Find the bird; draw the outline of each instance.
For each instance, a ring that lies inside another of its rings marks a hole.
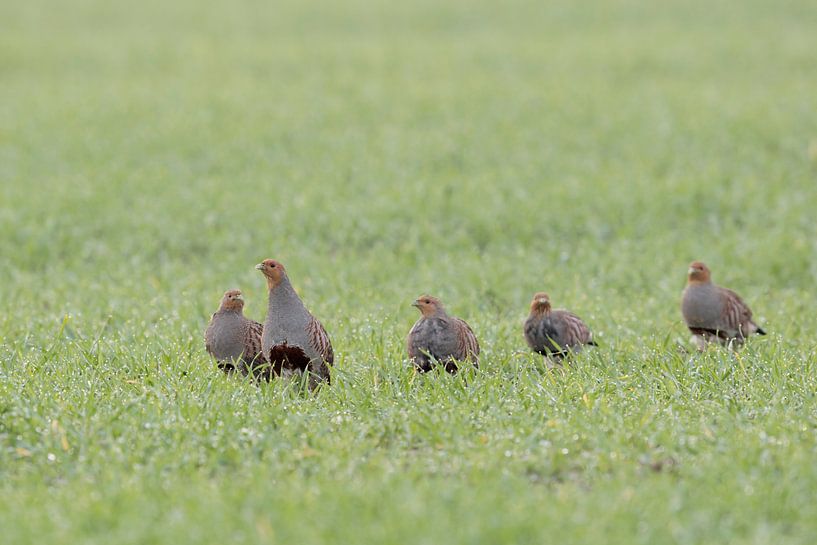
[[[269,292],[268,309],[263,328],[261,339],[263,353],[270,365],[261,378],[269,381],[273,374],[277,376],[309,372],[309,388],[314,389],[322,380],[331,381],[329,367],[334,361],[334,353],[330,339],[324,327],[307,309],[291,284],[284,265],[272,259],[267,259],[256,265],[256,269],[262,272],[266,279]]]
[[[474,332],[466,322],[458,318],[449,316],[440,300],[429,295],[422,295],[411,304],[421,311],[421,317],[412,327],[407,338],[407,349],[410,360],[418,371],[426,372],[431,370],[435,362],[442,364],[447,372],[456,373],[458,369],[458,362],[468,361],[478,369],[480,348]]]
[[[262,331],[262,324],[247,318],[243,314],[244,301],[240,290],[227,290],[223,296],[218,311],[213,314],[205,332],[205,349],[219,362],[218,367],[228,374],[234,372],[237,364],[239,370],[243,375],[247,375],[253,366],[263,365],[266,361],[262,353],[261,337]]]
[[[576,315],[564,309],[552,309],[549,295],[543,292],[539,292],[534,295],[530,305],[530,313],[524,324],[523,332],[527,343],[533,351],[544,356],[555,366],[560,366],[563,359],[572,353],[579,353],[585,345],[597,346],[587,325]]]
[[[750,334],[766,335],[766,332],[753,321],[751,310],[738,294],[731,290],[714,284],[711,280],[711,271],[703,262],[695,261],[689,265],[687,285],[682,294],[681,309],[684,321],[690,331],[699,350],[703,351],[709,343],[716,342],[721,345],[734,348],[741,346]]]

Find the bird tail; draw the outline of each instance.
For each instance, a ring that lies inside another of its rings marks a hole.
[[[758,327],[756,331],[757,334],[762,335],[767,335],[767,333],[763,329]]]
[[[590,341],[586,343],[586,344],[590,346],[600,346],[593,340]]]

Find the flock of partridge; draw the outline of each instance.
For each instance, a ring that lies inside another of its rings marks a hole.
[[[283,264],[269,258],[255,267],[266,277],[269,295],[267,314],[263,325],[243,316],[243,301],[240,290],[231,290],[224,293],[219,310],[213,315],[205,333],[206,350],[218,361],[219,368],[228,373],[235,372],[269,381],[274,376],[308,375],[310,389],[323,380],[329,381],[334,355],[329,337],[323,326],[307,309],[291,284]],[[682,296],[681,308],[683,317],[700,351],[712,342],[736,348],[752,333],[766,335],[752,320],[752,312],[735,292],[712,283],[709,270],[704,263],[695,261],[688,269],[688,282]],[[407,348],[409,359],[418,371],[427,372],[437,363],[450,372],[456,372],[460,363],[467,362],[478,368],[480,346],[473,331],[465,321],[448,315],[440,300],[425,294],[413,302],[422,315],[408,333]],[[559,365],[563,358],[580,351],[584,345],[595,346],[590,330],[580,318],[567,310],[552,309],[548,294],[541,292],[534,294],[523,330],[525,339],[532,350],[546,357],[550,365]]]

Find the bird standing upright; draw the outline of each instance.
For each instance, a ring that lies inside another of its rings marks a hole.
[[[205,332],[205,348],[219,362],[218,367],[227,373],[234,371],[237,363],[240,373],[247,375],[251,367],[264,364],[267,360],[263,357],[261,342],[262,324],[246,318],[243,314],[244,301],[240,290],[230,290],[224,293],[220,306],[217,312],[213,314]]]
[[[407,340],[408,357],[420,372],[430,371],[435,361],[440,362],[450,374],[458,371],[458,362],[469,361],[477,368],[480,349],[475,334],[465,321],[448,315],[439,299],[428,295],[422,295],[412,304],[419,309],[422,315],[410,330]]]
[[[280,375],[284,372],[309,372],[309,385],[312,390],[322,380],[330,381],[329,365],[335,360],[333,350],[329,337],[321,323],[308,311],[291,284],[283,264],[271,259],[266,259],[255,267],[266,276],[269,293],[268,309],[261,338],[263,353],[271,366],[261,377],[270,381],[272,375]]]
[[[689,265],[687,285],[682,294],[681,309],[685,323],[691,332],[699,350],[704,350],[708,343],[715,342],[725,346],[737,347],[743,344],[748,336],[754,333],[765,336],[765,331],[752,321],[752,312],[746,303],[732,290],[718,286],[711,281],[711,272],[705,264],[697,260]]]
[[[561,309],[552,309],[548,294],[540,292],[535,294],[531,302],[529,315],[524,324],[524,337],[532,350],[546,357],[555,365],[560,365],[562,359],[572,353],[577,353],[581,351],[584,345],[596,346],[589,329],[579,317],[569,311]]]

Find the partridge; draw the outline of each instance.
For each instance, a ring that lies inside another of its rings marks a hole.
[[[578,316],[564,309],[552,309],[548,294],[541,292],[535,294],[531,302],[529,315],[524,324],[524,335],[527,343],[533,351],[550,359],[554,364],[559,365],[563,359],[570,354],[580,352],[585,345],[597,346],[592,338],[592,334],[587,326]]]
[[[439,299],[428,295],[422,295],[412,305],[418,308],[422,315],[410,330],[407,340],[408,355],[415,367],[422,372],[430,371],[435,362],[440,362],[448,373],[455,373],[458,369],[458,362],[469,361],[478,369],[478,357],[480,350],[475,334],[465,321],[448,315]]]
[[[766,335],[766,332],[753,322],[751,310],[735,292],[712,283],[710,270],[703,262],[695,261],[689,265],[687,285],[682,294],[681,309],[685,323],[693,335],[693,339],[699,350],[704,350],[709,342],[716,342],[724,346],[735,347],[742,345],[747,337],[752,334]]]
[[[237,365],[240,372],[246,375],[253,366],[261,365],[266,362],[261,349],[262,324],[247,318],[243,315],[244,301],[240,290],[230,290],[224,293],[220,306],[217,312],[213,314],[205,333],[205,346],[207,351],[219,362],[217,366],[228,374],[235,371]]]
[[[329,365],[333,363],[334,355],[329,336],[323,326],[306,308],[290,282],[285,269],[281,263],[268,258],[256,266],[266,277],[269,293],[268,309],[261,337],[262,350],[271,367],[260,377],[269,380],[274,375],[309,372],[309,384],[312,389],[322,380],[330,381]]]

